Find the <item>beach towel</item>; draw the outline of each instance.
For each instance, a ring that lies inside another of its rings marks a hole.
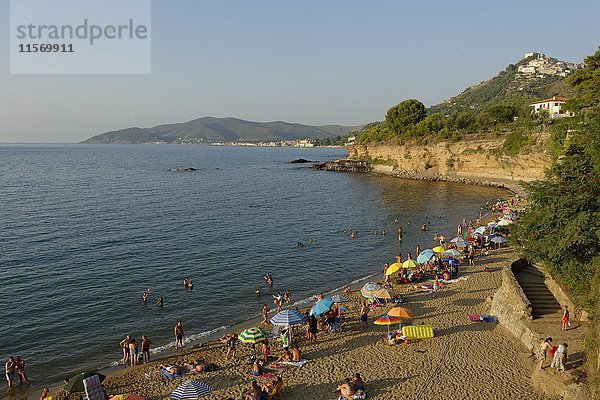
[[[248,374],[251,378],[256,379],[267,379],[265,380],[275,379],[276,377],[275,373],[267,372],[257,376],[250,373]]]
[[[481,322],[481,316],[478,314],[468,314],[468,317],[471,322]]]
[[[290,369],[290,366],[284,365],[282,365],[278,363],[273,363],[269,365],[269,368],[272,368],[286,370]]]
[[[301,361],[282,361],[281,364],[289,365],[297,367],[300,367],[309,362],[309,360],[303,359],[299,360]]]
[[[185,371],[181,371],[177,374],[171,374],[167,371],[161,367],[160,372],[164,375],[169,379],[174,379],[178,377],[182,377],[185,375]]]
[[[427,325],[404,326],[402,329],[403,334],[407,340],[424,339],[429,338],[433,338],[434,336],[433,326],[429,324]]]

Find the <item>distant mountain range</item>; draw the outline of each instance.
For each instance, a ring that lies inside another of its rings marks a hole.
[[[271,141],[296,140],[305,138],[322,139],[345,135],[350,132],[360,130],[362,126],[347,126],[333,125],[313,126],[279,121],[269,122],[255,122],[232,118],[203,117],[187,122],[155,126],[151,128],[145,128],[133,127],[104,133],[91,137],[81,143],[108,144],[134,144],[157,143],[204,143],[250,141]]]

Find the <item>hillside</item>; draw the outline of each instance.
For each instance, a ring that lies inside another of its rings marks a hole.
[[[491,105],[500,104],[515,106],[519,108],[538,100],[555,96],[571,97],[573,93],[572,89],[566,82],[566,78],[572,71],[581,67],[581,65],[563,61],[537,53],[528,53],[527,57],[514,64],[508,66],[496,76],[488,80],[472,86],[466,89],[458,95],[429,108],[428,112],[448,114],[455,111],[473,110],[476,112],[484,109]]]
[[[203,117],[188,122],[162,125],[149,128],[129,128],[108,132],[93,136],[81,143],[97,143],[102,144],[115,143],[128,144],[159,143],[201,143],[251,141],[270,141],[295,140],[304,138],[319,139],[341,136],[362,127],[336,125],[312,126],[279,121],[269,122],[255,122],[232,118]]]

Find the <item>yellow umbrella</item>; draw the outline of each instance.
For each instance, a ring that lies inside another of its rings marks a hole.
[[[409,269],[414,268],[420,265],[419,264],[419,263],[412,259],[405,261],[402,265],[403,268]]]
[[[402,266],[402,265],[396,262],[396,263],[391,264],[386,270],[385,274],[389,276],[390,275],[398,271]]]
[[[443,253],[446,249],[442,246],[438,246],[431,249],[436,253]]]
[[[396,296],[396,294],[393,290],[389,289],[382,288],[372,293],[374,297],[386,299],[390,299]]]
[[[389,316],[400,318],[410,318],[414,317],[414,313],[410,310],[402,307],[395,307],[391,309],[390,309],[388,313]]]

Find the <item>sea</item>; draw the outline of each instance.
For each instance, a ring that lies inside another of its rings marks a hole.
[[[380,280],[384,262],[393,262],[396,255],[434,246],[434,231],[452,237],[463,218],[475,220],[485,203],[509,195],[501,189],[444,182],[412,181],[373,175],[315,171],[307,164],[289,163],[295,159],[326,161],[347,156],[342,148],[280,148],[180,145],[43,145],[0,145],[0,358],[19,355],[26,360],[29,378],[35,387],[51,386],[78,372],[109,367],[122,357],[119,343],[127,334],[139,340],[143,334],[152,338],[154,358],[173,348],[173,327],[180,319],[186,332],[186,347],[199,342],[207,336],[259,315],[263,304],[273,305],[273,293],[291,291],[293,306],[308,304],[317,293],[332,293],[352,284],[354,288],[367,277]],[[273,288],[267,287],[262,276],[268,271],[274,278]],[[195,283],[191,291],[182,287],[185,276]],[[397,226],[403,227],[403,241],[398,241]],[[164,308],[156,306],[158,295],[164,297]],[[4,384],[0,388],[0,397],[9,397]],[[18,384],[13,394],[28,393]],[[150,292],[148,304],[141,300],[145,291]],[[353,240],[347,229],[358,232]],[[197,171],[179,171],[190,166]],[[261,286],[261,297],[254,293]],[[420,230],[424,222],[429,230]]]

